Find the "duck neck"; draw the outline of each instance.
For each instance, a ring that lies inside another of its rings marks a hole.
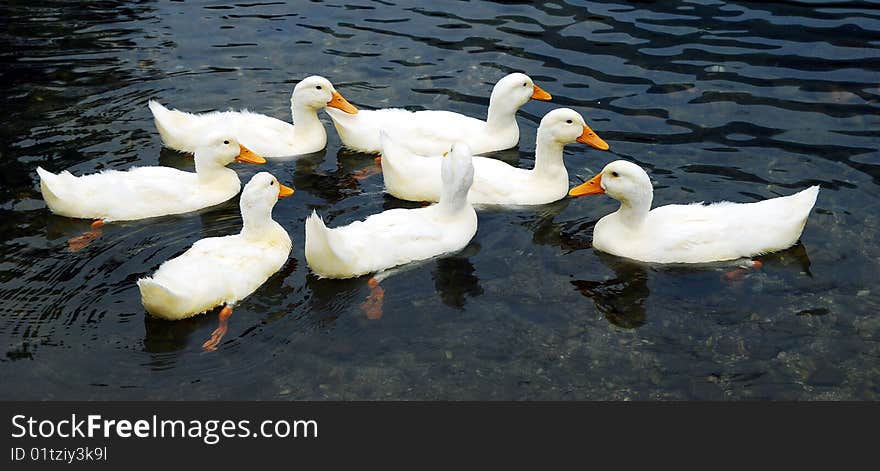
[[[467,198],[470,185],[466,188],[454,187],[451,185],[444,185],[441,189],[441,193],[438,205],[439,210],[442,214],[451,216],[456,214],[469,206]]]
[[[519,107],[512,103],[503,101],[501,98],[493,94],[490,100],[487,117],[487,123],[490,128],[505,129],[503,128],[517,127],[516,117],[516,113]]]
[[[228,175],[230,171],[234,174],[234,170],[229,169],[213,160],[199,155],[197,150],[194,160],[196,173],[201,184],[208,184],[214,181],[218,178]]]
[[[563,153],[564,145],[550,136],[539,128],[536,141],[535,160],[535,164],[534,171],[539,175],[547,177],[560,177],[568,178],[568,174],[563,162]]]
[[[294,125],[294,133],[295,139],[305,139],[309,136],[314,136],[318,135],[326,137],[325,130],[323,125],[318,117],[317,110],[309,106],[292,101],[291,106],[291,112]]]
[[[616,213],[619,220],[627,227],[632,230],[640,229],[646,219],[651,207],[653,195],[651,191],[646,192],[620,201],[620,207]]]
[[[272,233],[272,229],[278,224],[272,218],[272,212],[273,206],[269,205],[260,205],[248,206],[243,203],[240,207],[243,221],[243,227],[241,233],[245,238],[252,239],[261,239]]]

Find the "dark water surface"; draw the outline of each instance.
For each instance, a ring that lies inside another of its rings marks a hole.
[[[880,4],[868,2],[548,2],[537,4],[331,0],[298,4],[199,2],[6,2],[2,12],[0,88],[4,102],[0,140],[0,399],[253,399],[877,399],[880,392],[880,240]],[[461,254],[417,265],[384,281],[384,316],[369,321],[360,307],[369,291],[366,278],[345,281],[319,280],[310,275],[303,255],[304,219],[315,208],[337,226],[388,208],[413,206],[383,194],[381,177],[353,178],[374,164],[371,156],[344,152],[326,114],[329,143],[325,152],[261,167],[233,164],[244,180],[264,169],[297,188],[294,197],[280,201],[274,213],[295,240],[290,262],[237,308],[219,352],[201,353],[200,346],[216,325],[217,312],[174,323],[150,319],[142,308],[135,282],[200,238],[234,233],[240,226],[237,199],[196,214],[109,225],[100,240],[78,253],[67,252],[66,240],[87,230],[88,222],[51,215],[41,197],[35,167],[84,173],[139,164],[192,168],[190,158],[162,149],[146,103],[151,98],[190,111],[247,107],[289,121],[289,95],[296,81],[310,74],[324,74],[356,106],[448,109],[484,117],[492,84],[509,71],[525,71],[555,97],[551,103],[529,102],[519,115],[522,137],[519,148],[497,154],[502,160],[530,167],[538,120],[550,109],[565,106],[578,110],[613,149],[605,153],[579,145],[568,146],[565,159],[575,185],[619,157],[645,166],[655,183],[655,204],[707,200],[757,201],[820,184],[823,190],[798,246],[761,259],[765,267],[740,277],[727,276],[730,266],[662,267],[636,264],[598,253],[590,245],[593,224],[616,205],[607,197],[579,198],[525,210],[481,212],[477,236]]]

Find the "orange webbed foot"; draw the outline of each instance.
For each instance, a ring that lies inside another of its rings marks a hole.
[[[727,281],[737,281],[743,279],[749,272],[749,270],[762,268],[763,264],[760,260],[750,260],[746,262],[739,265],[736,269],[729,271],[724,274],[722,278]]]
[[[72,253],[83,249],[89,245],[95,240],[101,237],[102,233],[102,228],[105,224],[104,221],[99,219],[94,221],[90,226],[90,230],[78,236],[72,238],[68,240],[68,248]]]
[[[373,320],[377,320],[381,318],[383,314],[384,289],[379,284],[378,280],[375,278],[370,278],[368,285],[370,289],[370,293],[365,302],[361,304],[361,308],[365,313],[368,319]]]
[[[232,308],[226,305],[221,311],[218,317],[218,327],[213,331],[209,340],[202,345],[202,349],[206,351],[216,351],[219,344],[228,329],[228,320],[231,316],[233,312]]]
[[[353,173],[353,178],[356,180],[361,181],[371,177],[378,174],[382,172],[381,163],[381,153],[379,156],[375,157],[374,161],[375,163],[372,167],[368,167],[357,171]]]

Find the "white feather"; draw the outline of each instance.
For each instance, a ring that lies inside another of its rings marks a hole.
[[[239,234],[201,239],[179,256],[163,263],[153,276],[137,280],[145,308],[154,316],[171,320],[178,320],[206,311],[223,304],[233,305],[253,292],[286,263],[291,249],[291,240],[286,231],[271,218],[271,209],[278,197],[277,181],[270,174],[263,172],[254,176],[243,191],[241,206],[244,226]],[[255,199],[259,199],[258,204],[253,204]],[[268,185],[274,179],[275,185]]]
[[[239,154],[240,145],[231,137],[224,142],[220,137],[218,142],[208,141],[196,151],[196,173],[165,167],[136,167],[126,171],[108,170],[99,173],[76,177],[66,170],[56,175],[41,168],[37,169],[44,199],[52,212],[64,216],[77,218],[102,219],[106,221],[123,220],[134,220],[172,214],[184,213],[219,204],[235,196],[239,191],[241,186],[239,178],[235,171],[224,167]]]
[[[246,147],[267,158],[292,156],[321,151],[326,145],[326,131],[317,116],[317,111],[331,104],[335,90],[328,80],[319,76],[311,76],[298,83],[291,95],[291,114],[294,125],[272,117],[247,111],[219,111],[197,114],[168,109],[156,101],[150,101],[149,106],[153,114],[155,123],[165,146],[179,151],[192,152],[201,142],[201,135],[219,132],[234,136]]]
[[[563,161],[563,145],[575,142],[582,133],[585,125],[583,117],[575,111],[564,108],[551,111],[542,120],[538,130],[534,169],[518,168],[496,159],[477,156],[473,158],[474,180],[467,199],[473,204],[514,205],[533,205],[549,203],[564,198],[568,192],[569,176]],[[418,155],[406,147],[405,142],[394,138],[383,129],[380,134],[382,148],[382,171],[386,192],[398,198],[411,201],[438,201],[442,188],[440,172],[442,159],[439,154],[431,156]],[[394,137],[401,137],[405,135],[395,131]]]
[[[517,110],[530,99],[534,91],[534,84],[528,76],[515,72],[504,77],[495,86],[491,96],[487,120],[481,120],[453,112],[432,110],[412,112],[400,109],[363,110],[353,116],[333,109],[327,110],[344,145],[355,150],[368,153],[376,153],[381,151],[379,131],[385,129],[392,133],[406,136],[405,146],[413,152],[424,155],[437,154],[447,151],[451,142],[467,143],[474,155],[511,148],[518,144],[519,132],[515,117]]]
[[[722,202],[713,204],[666,205],[649,211],[652,191],[648,177],[641,168],[628,162],[616,161],[606,166],[602,173],[602,183],[608,195],[624,202],[618,211],[602,218],[594,228],[593,245],[596,249],[616,255],[648,262],[669,263],[699,263],[740,259],[785,249],[795,244],[799,238],[819,192],[819,186],[814,186],[792,195],[751,203]],[[617,177],[612,176],[612,172],[617,172]]]
[[[466,196],[473,174],[473,168],[470,163],[470,153],[464,144],[457,145],[444,168],[445,193],[439,204],[417,209],[394,209],[370,216],[364,220],[333,229],[327,228],[322,219],[315,212],[306,220],[305,253],[306,259],[313,272],[321,277],[334,278],[348,278],[381,271],[403,264],[461,250],[471,240],[477,229],[477,216],[472,206],[466,202]]]

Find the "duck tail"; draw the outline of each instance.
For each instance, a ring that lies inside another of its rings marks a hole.
[[[141,299],[144,306],[151,315],[161,318],[171,320],[176,320],[181,318],[181,313],[184,312],[181,297],[168,288],[155,281],[152,277],[138,279],[137,284],[141,293]]]
[[[339,267],[344,263],[337,255],[332,246],[330,231],[314,210],[306,221],[305,228],[305,255],[307,263],[313,272],[323,277],[331,275],[333,271],[330,267],[334,266]]]
[[[51,210],[55,212],[59,205],[64,200],[66,193],[64,185],[64,171],[60,174],[54,174],[46,170],[41,167],[37,167],[37,172],[40,178],[40,184],[41,190],[44,200]]]
[[[379,130],[380,142],[380,147],[383,180],[387,193],[397,196],[396,192],[401,182],[407,180],[401,175],[404,156],[402,154],[402,148],[400,144],[391,137],[385,129]]]
[[[801,231],[806,223],[808,217],[817,200],[820,189],[820,185],[815,185],[792,196],[797,200],[797,206],[800,210],[799,212],[801,221]]]
[[[182,134],[188,134],[187,130],[190,126],[190,119],[193,115],[176,110],[171,110],[165,107],[156,100],[150,100],[148,104],[154,118],[154,122],[164,145],[169,148],[181,151],[191,152],[194,150],[187,147],[179,137]]]
[[[785,234],[785,239],[780,243],[773,244],[774,250],[787,248],[797,243],[801,236],[811,211],[817,200],[820,187],[816,185],[789,196],[775,199],[767,200],[772,202],[777,200],[786,203],[778,208],[778,214],[777,224],[781,224],[781,234]]]
[[[382,158],[383,167],[387,163],[389,167],[393,167],[398,163],[399,155],[399,147],[384,128],[379,130],[380,144],[380,151]]]

